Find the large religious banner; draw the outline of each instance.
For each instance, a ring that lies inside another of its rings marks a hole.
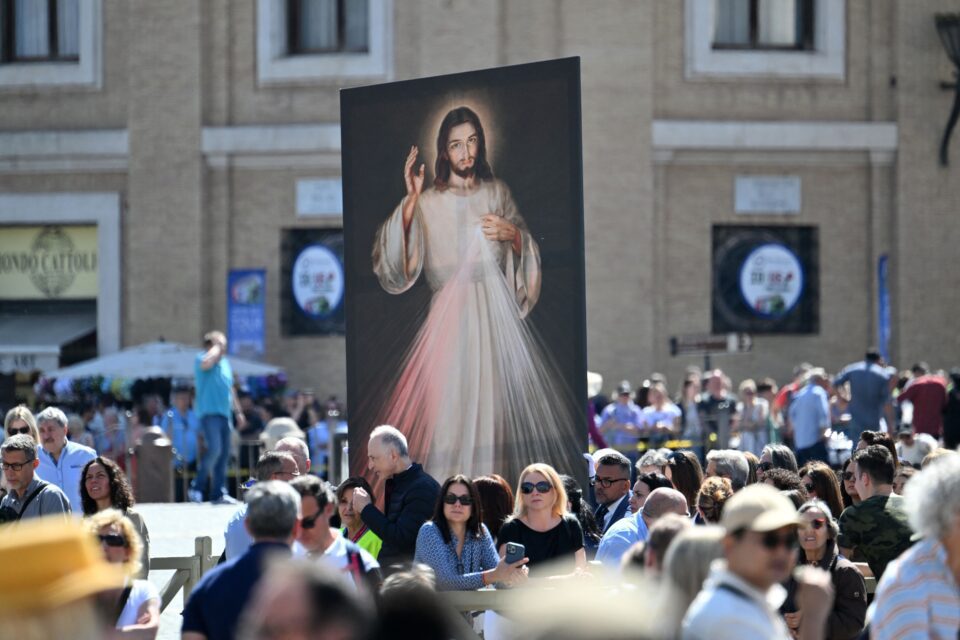
[[[378,424],[394,425],[407,436],[413,458],[440,481],[456,472],[474,476],[499,473],[513,483],[524,466],[537,461],[550,463],[563,473],[584,477],[586,437],[584,258],[579,59],[573,58],[351,89],[341,92],[346,294],[348,410],[351,473],[366,473],[368,434]]]

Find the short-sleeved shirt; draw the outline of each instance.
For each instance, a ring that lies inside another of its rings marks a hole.
[[[160,600],[160,596],[159,592],[155,586],[147,580],[138,580],[133,581],[128,599],[116,622],[116,628],[121,629],[126,626],[135,625],[137,621],[139,610],[142,604],[151,600],[156,600],[159,608]]]
[[[166,434],[170,437],[174,448],[184,463],[191,464],[195,462],[197,457],[198,439],[200,428],[198,416],[192,409],[188,409],[185,415],[174,407],[167,411],[162,420],[161,426]]]
[[[208,415],[220,415],[230,419],[232,414],[232,396],[233,374],[232,369],[226,357],[222,357],[209,370],[204,370],[201,365],[203,353],[196,355],[195,366],[195,383],[196,389],[195,410],[198,416],[202,417]]]
[[[35,476],[24,492],[22,499],[12,491],[8,492],[0,501],[0,508],[8,507],[20,515],[20,519],[26,519],[59,514],[71,514],[71,507],[67,498],[60,488],[51,483],[42,481]],[[24,504],[31,495],[40,487],[42,487],[35,497],[24,508]]]
[[[810,383],[795,394],[789,408],[789,416],[794,429],[795,447],[799,450],[814,446],[821,440],[823,431],[830,426],[830,413],[828,396],[825,390],[817,384]]]
[[[583,548],[583,534],[578,520],[571,515],[564,515],[560,523],[552,529],[542,532],[536,531],[527,526],[519,518],[514,518],[504,523],[498,536],[498,544],[502,546],[509,542],[523,544],[525,548],[525,555],[529,560],[528,565],[531,577],[545,577],[537,567],[551,561],[552,573],[559,575],[573,571],[575,567],[574,553]]]
[[[877,364],[870,364],[864,361],[847,366],[834,381],[834,387],[849,382],[851,397],[848,407],[856,434],[851,432],[851,438],[855,443],[859,438],[859,434],[864,430],[878,430],[884,406],[891,400],[889,385],[889,375],[884,368]]]
[[[839,520],[840,533],[838,543],[840,547],[857,550],[867,562],[877,579],[881,577],[888,563],[910,548],[912,532],[904,507],[904,499],[900,496],[893,494],[888,496],[876,495],[864,500],[858,505],[850,506],[843,511]]]
[[[372,531],[364,525],[355,537],[349,538],[348,530],[344,527],[341,531],[341,535],[355,543],[361,548],[365,550],[374,558],[378,558],[382,544],[382,540]]]
[[[682,413],[679,407],[671,402],[666,402],[660,410],[652,405],[645,407],[642,411],[644,420],[649,429],[659,422],[666,423],[672,427],[675,420],[681,417]]]
[[[937,438],[941,436],[943,412],[947,403],[947,394],[945,381],[938,376],[930,375],[924,375],[910,382],[904,390],[898,397],[898,402],[909,401],[913,404],[913,421],[912,425],[916,433],[925,433]]]

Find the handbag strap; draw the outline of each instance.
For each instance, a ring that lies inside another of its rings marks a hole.
[[[17,516],[17,520],[19,521],[29,505],[38,495],[42,490],[48,486],[47,482],[40,480],[37,488],[27,497],[22,506],[20,511]]]

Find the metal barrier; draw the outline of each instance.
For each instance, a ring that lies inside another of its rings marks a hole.
[[[183,601],[186,602],[192,590],[203,575],[217,564],[218,557],[212,557],[212,541],[210,537],[205,536],[195,538],[195,551],[192,556],[182,557],[159,557],[150,559],[150,571],[172,570],[176,572],[161,589],[161,611],[165,610],[175,596],[178,591],[183,590]]]

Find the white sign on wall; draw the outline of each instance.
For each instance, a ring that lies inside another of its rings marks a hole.
[[[799,176],[752,175],[748,176],[735,176],[735,210],[737,214],[799,214],[801,210],[801,180]]]
[[[298,180],[296,186],[296,207],[298,216],[339,216],[343,214],[342,182],[340,178],[313,178]]]
[[[740,272],[740,290],[746,304],[757,315],[768,317],[779,317],[789,312],[798,302],[804,286],[804,273],[799,258],[789,249],[782,244],[768,243],[755,248],[743,262]]]

